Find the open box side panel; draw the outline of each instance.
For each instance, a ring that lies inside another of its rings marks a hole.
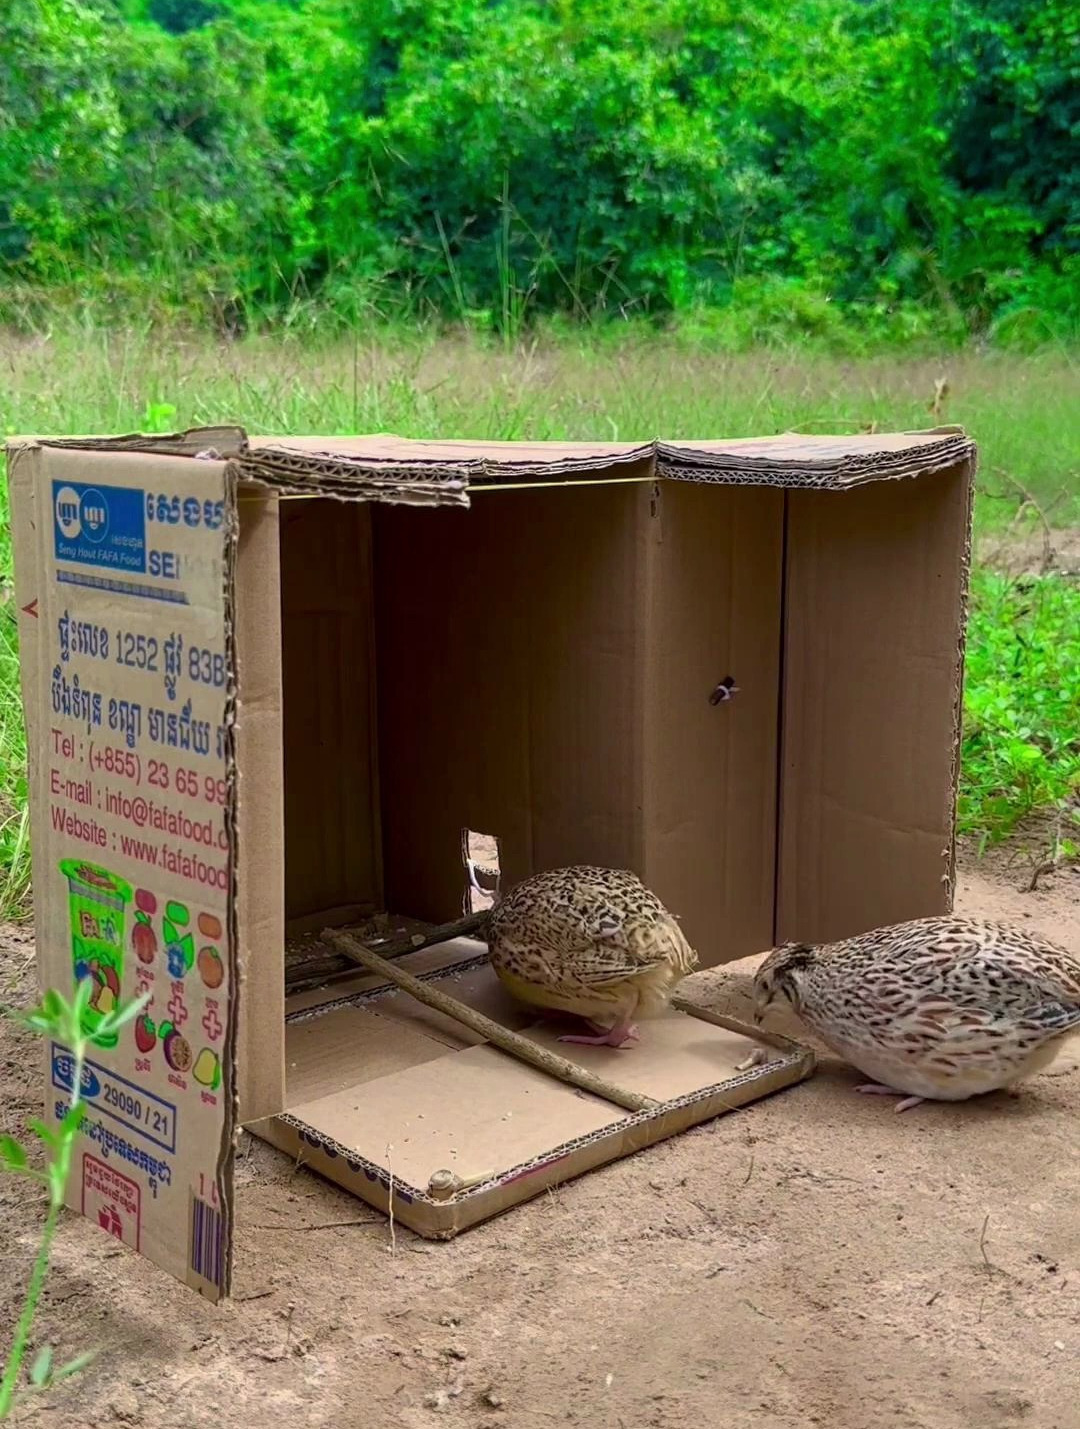
[[[285,910],[292,927],[310,925],[316,932],[328,922],[355,921],[383,907],[377,775],[371,521],[373,509],[367,503],[326,500],[285,501],[281,506],[281,656],[284,699]],[[426,513],[409,510],[409,520],[420,521]]]
[[[642,860],[642,789],[645,565],[650,486],[629,485],[477,494],[468,513],[381,508],[374,513],[381,789],[387,903],[389,907],[438,922],[460,914],[464,887],[460,832],[466,828],[499,837],[504,887],[541,868],[586,862],[637,868]]]
[[[971,461],[915,480],[875,483],[844,494],[793,492],[788,495],[780,878],[775,941],[838,939],[895,921],[947,912],[952,901],[954,807],[960,733],[959,712],[970,539]]]
[[[102,1015],[144,991],[152,998],[146,1013],[89,1051],[80,1087],[87,1110],[76,1148],[68,1204],[209,1298],[227,1293],[231,1264],[236,968],[232,930],[233,844],[231,573],[235,518],[231,470],[223,461],[119,452],[60,450],[31,446],[13,451],[10,468],[23,690],[29,741],[36,934],[41,985],[69,994],[77,978],[93,986],[84,1029],[103,1036]],[[70,1105],[73,1080],[71,1049],[49,1044],[45,1123],[58,1123]]]
[[[242,985],[237,1024],[237,1079],[238,1119],[243,1123],[279,1112],[285,1103],[285,1075],[281,1029],[284,1017],[284,952],[285,932],[284,879],[285,803],[282,776],[282,665],[279,503],[259,489],[242,488],[238,502],[239,522],[235,590],[235,639],[238,693],[236,726],[237,790],[237,962]]]
[[[677,916],[705,967],[767,948],[772,940],[775,896],[777,744],[784,493],[776,489],[665,482],[659,488],[651,530],[644,774],[646,797],[645,879]]]

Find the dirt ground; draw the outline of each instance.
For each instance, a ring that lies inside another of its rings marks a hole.
[[[889,1100],[854,1095],[855,1074],[827,1059],[809,1082],[591,1175],[441,1246],[398,1230],[394,1249],[385,1220],[260,1143],[244,1139],[238,1176],[240,1225],[234,1302],[214,1309],[75,1217],[63,1224],[37,1332],[64,1357],[100,1345],[97,1363],[51,1395],[28,1403],[15,1422],[46,1426],[142,1424],[171,1429],[242,1425],[268,1415],[291,1425],[538,1429],[581,1422],[612,1429],[806,1429],[1077,1428],[1080,1342],[1080,1076],[1077,1046],[1021,1092],[964,1105],[929,1104],[897,1117]],[[984,866],[963,878],[960,911],[1020,920],[1080,950],[1080,872],[1062,870],[1021,894],[1022,870],[990,879]],[[9,1325],[31,1261],[37,1217],[31,1187],[0,1180],[2,1323]],[[6,1024],[0,1030],[0,1125],[12,1131],[38,1107],[29,1040]],[[22,967],[16,998],[29,997],[30,937],[12,929],[0,943],[0,985]],[[699,974],[689,992],[697,1001],[734,1008],[744,983],[724,972]]]

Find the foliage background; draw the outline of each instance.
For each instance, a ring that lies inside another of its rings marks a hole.
[[[1080,9],[1070,0],[760,0],[277,0],[6,0],[0,20],[0,318],[32,324],[57,295],[127,313],[133,303],[238,330],[270,313],[299,320],[316,304],[321,321],[436,314],[513,335],[539,314],[637,314],[658,322],[676,315],[730,346],[801,332],[851,346],[881,339],[983,337],[1028,345],[1075,334],[1080,316],[1080,182],[1074,162],[1080,130]]]

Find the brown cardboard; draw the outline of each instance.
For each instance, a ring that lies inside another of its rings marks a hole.
[[[253,439],[228,426],[166,436],[15,442],[9,464],[30,772],[41,981],[68,987],[74,960],[69,892],[57,865],[95,857],[134,889],[147,884],[129,829],[132,799],[169,800],[215,847],[214,889],[191,879],[196,847],[173,859],[149,919],[156,948],[125,927],[121,995],[149,987],[155,1025],[183,1013],[185,1031],[221,1060],[211,1086],[129,1041],[101,1054],[74,1204],[181,1279],[215,1299],[229,1290],[233,1137],[240,1121],[426,1236],[449,1236],[548,1187],[807,1076],[812,1063],[797,1047],[774,1045],[764,1065],[736,1070],[753,1046],[744,1030],[676,1012],[647,1028],[633,1052],[574,1047],[574,1057],[658,1101],[634,1116],[553,1082],[363,972],[285,997],[286,938],[383,912],[411,926],[458,917],[464,896],[462,829],[498,836],[503,887],[542,867],[585,861],[636,868],[679,916],[706,965],[760,951],[779,937],[835,936],[949,906],[973,448],[962,432],[641,444],[410,442],[395,437]],[[508,1002],[473,942],[458,939],[403,960],[509,1027],[548,1044],[558,1031]],[[166,901],[217,923],[214,963],[168,966],[162,924]],[[202,654],[180,668],[174,701],[144,651],[175,631]],[[446,1201],[425,1191],[439,1158],[470,1183]],[[63,1050],[49,1060],[49,1116],[62,1109]],[[108,658],[85,630],[61,624],[64,615],[112,632]],[[166,1155],[144,1116],[168,1102]],[[120,731],[119,699],[142,707],[141,731]],[[92,737],[109,731],[111,755],[84,770]],[[190,698],[200,749],[178,719]],[[116,634],[131,636],[130,655],[116,662]]]
[[[285,894],[286,916],[292,921],[318,913],[318,925],[363,917],[380,906],[382,886],[377,788],[371,541],[371,511],[367,505],[299,501],[282,503],[281,562],[281,648],[288,699],[284,707],[284,781],[287,860]]]
[[[619,1057],[615,1069],[603,1048],[575,1048],[575,1059],[658,1101],[656,1110],[634,1114],[574,1090],[506,1057],[465,1029],[393,989],[368,986],[361,1000],[299,1009],[290,1014],[285,1037],[290,1099],[285,1115],[257,1128],[268,1140],[384,1210],[421,1235],[444,1239],[573,1175],[634,1151],[810,1075],[814,1061],[801,1048],[774,1037],[763,1064],[749,1069],[742,1064],[754,1046],[749,1028],[672,1011],[650,1026],[634,1057]],[[555,1051],[566,1053],[551,1025],[536,1024],[504,995],[482,954],[482,946],[459,940],[409,960],[415,972],[422,957],[432,962],[435,985]],[[427,1188],[435,1171],[452,1170],[466,1185],[449,1201],[438,1200]],[[431,955],[456,950],[457,962],[441,969]]]
[[[234,696],[228,649],[232,619],[233,477],[226,462],[177,456],[27,446],[13,451],[10,472],[24,698],[29,744],[36,930],[41,984],[67,990],[79,963],[96,962],[114,973],[100,996],[152,994],[148,1014],[160,1033],[140,1048],[134,1027],[123,1028],[117,1048],[94,1053],[82,1085],[87,1107],[68,1202],[212,1300],[226,1292],[230,1273],[236,1012],[233,863],[227,816],[235,798],[230,730]],[[64,1047],[49,1047],[46,1122],[63,1117],[70,1089],[70,1060]],[[140,902],[149,910],[146,939],[156,944],[148,962],[137,954],[135,911]],[[169,557],[154,574],[151,550]],[[60,550],[86,553],[90,559],[66,559]],[[169,922],[176,939],[166,952]]]
[[[920,484],[871,484],[841,499],[823,501],[803,492],[788,495],[788,577],[785,603],[783,800],[776,940],[827,940],[951,907],[956,756],[959,735],[958,610],[963,606],[967,584],[970,471],[962,464]]]
[[[643,637],[649,486],[629,485],[486,495],[469,512],[390,509],[375,511],[376,625],[380,656],[378,682],[383,806],[393,817],[383,828],[387,904],[439,923],[459,914],[462,900],[461,828],[497,833],[506,883],[559,861],[641,865]],[[433,721],[439,725],[439,740],[430,738]]]
[[[706,966],[772,944],[777,844],[778,679],[780,670],[784,492],[760,487],[710,487],[671,482],[663,484],[654,503],[646,657],[645,852],[642,876],[681,917],[685,932]],[[709,698],[724,678],[735,680],[735,694],[713,705]]]
[[[244,692],[244,717],[236,723],[236,820],[242,831],[236,880],[237,968],[241,991],[238,1001],[236,1086],[239,1120],[246,1122],[275,1113],[285,1102],[285,1076],[278,1038],[266,1036],[266,1029],[281,1026],[284,1015],[284,909],[279,895],[267,897],[267,881],[279,882],[288,828],[284,815],[290,786],[281,779],[283,736],[280,693],[285,652],[276,636],[277,622],[267,615],[278,610],[282,599],[279,504],[257,489],[245,488],[237,504],[238,529],[237,566],[245,575],[236,585],[235,603],[237,684]],[[279,777],[265,777],[268,769]]]

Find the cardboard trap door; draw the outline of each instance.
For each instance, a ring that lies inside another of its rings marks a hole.
[[[815,1063],[811,1051],[680,1001],[662,1018],[640,1024],[640,1040],[626,1050],[559,1044],[565,1024],[535,1021],[504,994],[480,944],[459,939],[400,960],[424,982],[652,1104],[634,1112],[571,1086],[510,1056],[447,1015],[372,977],[359,977],[346,994],[328,1002],[311,993],[293,998],[286,1026],[287,1113],[253,1128],[258,1134],[424,1237],[442,1240],[563,1182],[809,1077]]]

